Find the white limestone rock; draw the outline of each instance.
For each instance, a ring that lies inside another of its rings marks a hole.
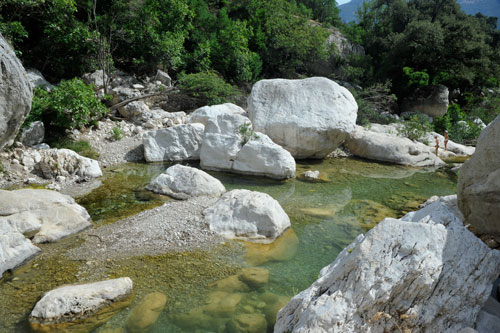
[[[225,103],[225,104],[206,106],[197,109],[191,113],[188,119],[188,123],[201,123],[206,125],[209,119],[215,120],[218,115],[225,114],[235,114],[247,117],[247,112],[243,109],[235,104],[229,103]]]
[[[488,125],[482,132],[478,140],[475,153],[463,165],[460,170],[458,181],[458,204],[465,217],[466,223],[470,224],[474,232],[479,235],[485,235],[494,237],[497,242],[500,242],[500,116],[497,116],[495,120]]]
[[[164,194],[174,198],[184,200],[194,196],[219,196],[226,192],[224,185],[217,179],[201,170],[194,168],[178,164],[171,167],[154,179],[146,188],[156,193]]]
[[[19,135],[18,140],[24,144],[24,145],[29,147],[37,145],[43,142],[45,134],[45,130],[43,122],[39,121],[35,121],[21,131]]]
[[[204,210],[205,219],[209,225],[211,230],[229,239],[240,239],[262,243],[268,243],[272,242],[283,233],[286,229],[290,228],[290,221],[288,216],[284,211],[278,202],[268,195],[260,192],[245,190],[233,190],[223,195],[215,204],[215,205]]]
[[[88,177],[92,178],[101,177],[102,173],[98,161],[85,157],[84,157],[73,151],[68,149],[54,149],[40,150],[41,159],[38,166],[44,177],[48,179],[57,177],[58,176],[62,176],[66,177],[71,176]]]
[[[87,73],[82,76],[84,83],[90,85],[90,84],[94,85],[96,89],[101,89],[99,88],[104,87],[105,83],[109,83],[109,78],[107,74],[102,71],[104,70],[96,70],[95,72],[91,73]]]
[[[41,72],[35,69],[28,69],[27,72],[28,79],[33,89],[36,87],[41,87],[45,89],[50,91],[53,87],[53,85],[48,82],[44,77]]]
[[[268,136],[258,132],[254,132],[251,128],[251,124],[246,117],[236,114],[223,113],[218,115],[215,119],[208,118],[204,136],[203,143],[200,154],[201,167],[205,169],[227,171],[237,173],[257,175],[280,179],[294,177],[296,168],[295,161],[289,152],[273,142]]]
[[[154,79],[154,81],[159,81],[167,87],[171,87],[172,85],[172,80],[170,76],[165,72],[160,70],[157,70],[157,73]]]
[[[70,285],[57,288],[46,293],[36,304],[30,315],[29,319],[30,323],[35,323],[45,325],[73,321],[93,316],[100,310],[110,305],[114,302],[128,298],[132,294],[133,282],[129,277],[115,279],[80,285]]]
[[[457,332],[464,327],[472,327],[480,309],[489,296],[493,282],[500,272],[500,252],[489,248],[464,227],[457,215],[453,213],[453,196],[443,201],[439,200],[425,207],[426,212],[419,211],[401,220],[386,218],[364,236],[360,235],[340,253],[335,261],[321,270],[319,278],[311,286],[294,297],[278,314],[274,332],[379,332],[396,331],[402,328],[417,332]]]
[[[143,137],[144,151],[146,162],[196,160],[200,159],[200,153],[205,127],[203,124],[196,123],[194,124],[186,124],[158,130],[145,133]]]
[[[443,166],[445,163],[433,153],[431,148],[421,143],[404,138],[389,134],[373,132],[357,125],[355,130],[346,141],[346,145],[352,154],[363,158],[411,166],[415,166],[424,167],[429,166],[436,167]]]
[[[61,194],[55,191],[46,190],[24,189],[11,191],[0,190],[0,220],[6,220],[21,233],[28,235],[34,235],[33,243],[53,242],[67,236],[78,232],[90,226],[90,217],[85,208],[75,203],[75,200],[69,196]]]
[[[34,246],[28,239],[24,237],[22,233],[8,220],[0,216],[0,279],[6,270],[13,269],[21,264],[41,251],[38,247]]]
[[[138,117],[145,113],[149,112],[149,107],[142,101],[133,101],[124,106],[120,108],[119,107],[119,112],[122,116],[126,118],[126,119],[133,120]]]
[[[27,73],[7,41],[0,34],[0,150],[6,145],[11,145],[25,119],[31,110],[32,94],[32,87],[28,79]]]
[[[248,113],[256,131],[266,134],[275,142],[287,150],[296,158],[322,158],[326,156],[338,147],[354,129],[357,115],[357,104],[353,96],[347,89],[328,79],[320,77],[314,77],[301,80],[286,80],[282,79],[262,80],[253,85],[251,94],[248,99]]]
[[[500,303],[492,297],[490,296],[479,313],[475,326],[476,332],[481,333],[496,333],[500,331]]]

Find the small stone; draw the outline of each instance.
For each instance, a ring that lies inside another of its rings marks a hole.
[[[263,268],[255,267],[249,268],[243,268],[238,278],[252,288],[259,288],[265,286],[269,281],[269,270]]]
[[[135,89],[144,89],[145,87],[143,85],[139,84],[134,84],[131,86]]]
[[[128,318],[126,323],[127,331],[131,333],[136,332],[145,332],[155,324],[159,316],[163,310],[166,304],[167,300],[167,296],[160,292],[155,292],[149,294],[145,296],[142,302],[133,309]]]
[[[266,332],[267,328],[267,322],[264,316],[260,314],[252,313],[254,314],[241,314],[237,316],[227,324],[227,331],[231,332],[240,333],[255,333]]]

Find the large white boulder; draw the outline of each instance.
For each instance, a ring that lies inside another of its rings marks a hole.
[[[51,84],[46,80],[41,72],[35,69],[28,69],[27,72],[28,79],[32,87],[33,88],[37,87],[41,87],[47,90],[51,90],[54,86]]]
[[[218,115],[215,119],[208,119],[204,135],[203,143],[200,155],[201,167],[206,169],[226,171],[245,174],[260,175],[280,179],[293,177],[295,173],[295,161],[289,152],[273,142],[269,137],[261,133],[253,131],[250,122],[246,117],[236,114],[223,113]]]
[[[196,160],[200,159],[200,152],[205,126],[199,123],[188,124],[171,127],[145,133],[143,137],[144,151],[145,158],[147,162],[173,161],[192,160]]]
[[[131,296],[133,287],[133,282],[129,277],[115,279],[80,285],[70,285],[57,288],[46,293],[36,304],[29,317],[30,324],[35,327],[46,325],[51,325],[83,319],[96,315],[99,311]]]
[[[464,227],[456,213],[456,200],[439,200],[424,208],[425,212],[413,213],[400,220],[386,218],[364,236],[360,235],[340,253],[335,261],[321,270],[319,278],[307,289],[298,294],[278,314],[274,332],[381,332],[408,330],[415,332],[457,332],[462,328],[472,326],[482,306],[488,298],[494,281],[500,272],[500,252],[489,248]]]
[[[32,93],[32,87],[28,79],[27,73],[7,41],[0,34],[0,150],[6,145],[11,145],[18,131],[31,109]]]
[[[34,234],[33,243],[53,242],[67,236],[83,230],[91,225],[90,217],[85,208],[75,203],[74,199],[68,196],[55,191],[46,190],[24,189],[11,191],[0,190],[0,223],[7,221],[21,233],[30,235]]]
[[[357,104],[353,96],[347,89],[328,79],[320,77],[315,77],[301,80],[287,80],[283,79],[263,80],[258,82],[253,86],[251,94],[248,99],[248,113],[256,131],[266,134],[275,142],[287,150],[296,158],[323,158],[339,146],[354,129],[357,115]]]
[[[263,243],[269,243],[273,241],[283,233],[286,229],[290,228],[290,221],[288,216],[284,211],[278,202],[268,195],[264,193],[246,190],[233,190],[223,195],[216,203],[215,205],[204,210],[205,219],[209,225],[211,230],[229,239],[240,239]]]
[[[215,119],[218,115],[225,114],[237,114],[242,116],[247,117],[247,112],[243,109],[235,104],[229,103],[225,103],[225,104],[206,106],[197,109],[191,113],[187,121],[189,123],[201,123],[205,125],[209,119]]]
[[[390,134],[373,132],[357,125],[355,130],[346,141],[346,145],[350,152],[355,155],[364,158],[379,161],[389,162],[403,165],[424,167],[429,166],[441,166],[445,164],[442,160],[433,153],[431,148],[421,143],[413,141],[409,139]]]
[[[11,222],[4,218],[0,217],[0,279],[6,270],[12,269],[20,265],[27,260],[38,253],[40,249],[32,244],[29,239],[25,238]]]
[[[103,176],[98,161],[85,157],[84,157],[73,151],[68,149],[47,149],[39,151],[41,158],[38,166],[40,170],[45,178],[54,178],[58,176],[62,176],[66,177],[70,176],[89,177],[93,178]]]
[[[493,121],[482,132],[478,140],[475,152],[470,159],[466,161],[460,170],[458,181],[458,195],[459,207],[465,217],[466,223],[470,224],[474,232],[480,236],[484,235],[494,237],[495,240],[500,243],[500,115]]]
[[[35,121],[21,131],[17,139],[25,145],[30,147],[37,145],[43,142],[45,135],[45,128],[43,122],[39,121]]]
[[[171,167],[154,179],[146,188],[154,192],[171,196],[177,199],[187,199],[194,196],[219,196],[226,192],[224,185],[217,179],[201,170],[194,168],[178,164]]]

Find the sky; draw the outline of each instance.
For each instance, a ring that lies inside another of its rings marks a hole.
[[[347,3],[351,1],[352,0],[337,0],[337,4],[339,5]]]

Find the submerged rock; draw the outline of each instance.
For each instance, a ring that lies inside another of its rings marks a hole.
[[[165,307],[167,300],[167,296],[160,292],[154,292],[146,295],[140,304],[133,308],[126,322],[127,332],[131,333],[140,332],[145,332],[155,324],[159,316]]]
[[[0,34],[0,150],[6,145],[11,145],[20,128],[31,109],[32,95],[32,87],[28,79],[27,73],[7,41]]]
[[[481,307],[488,298],[493,282],[500,272],[500,252],[490,249],[463,226],[462,222],[455,212],[456,200],[448,198],[430,204],[420,211],[411,213],[399,220],[389,218],[382,221],[365,235],[359,235],[354,242],[342,251],[334,262],[321,270],[320,277],[307,289],[298,294],[278,314],[274,332],[381,332],[405,329],[413,331],[456,332],[473,324]]]
[[[253,85],[251,94],[248,99],[248,114],[256,130],[265,134],[288,151],[296,158],[322,158],[326,156],[338,147],[354,129],[357,115],[357,104],[353,96],[347,89],[328,79],[320,77],[314,77],[301,80],[286,80],[282,79],[262,80]]]
[[[393,163],[411,166],[417,166],[421,167],[430,166],[434,167],[446,165],[443,161],[433,153],[431,148],[421,143],[413,141],[409,139],[383,133],[379,133],[367,130],[360,126],[356,126],[355,130],[346,141],[346,145],[350,152],[357,156],[373,160]]]
[[[85,157],[84,157],[73,151],[68,149],[47,149],[45,150],[40,150],[41,159],[38,165],[44,177],[50,179],[59,176],[67,177],[70,176],[89,177],[93,178],[103,176],[98,161]]]
[[[125,277],[116,279],[103,281],[87,284],[63,286],[48,292],[38,301],[30,315],[29,319],[31,327],[36,331],[45,332],[49,330],[63,330],[75,325],[81,324],[84,319],[99,315],[98,321],[93,323],[95,327],[110,318],[113,313],[112,309],[116,311],[128,305],[131,301],[130,297],[132,293],[133,284],[131,278]]]
[[[208,118],[200,154],[201,166],[206,169],[226,171],[245,174],[258,175],[281,179],[293,177],[295,173],[295,161],[288,151],[276,144],[268,137],[261,133],[253,132],[248,118],[237,114],[223,113],[213,119]]]
[[[264,268],[254,267],[250,267],[248,268],[243,268],[239,276],[239,279],[252,288],[260,288],[268,284],[270,271]]]
[[[234,239],[240,239],[265,243],[270,243],[280,236],[284,231],[290,227],[290,219],[278,202],[267,194],[248,190],[233,190],[223,195],[213,206],[204,210],[205,219],[209,225],[211,230],[227,238]]]
[[[292,259],[296,255],[299,245],[299,240],[292,228],[287,230],[271,244],[245,243],[246,251],[246,262],[250,265],[261,265],[268,262],[275,261],[287,261]]]
[[[224,185],[220,181],[201,170],[194,168],[178,164],[171,167],[154,179],[146,188],[156,193],[165,194],[177,199],[187,199],[194,196],[219,196],[226,192]]]
[[[26,233],[34,234],[33,243],[53,242],[91,226],[90,217],[85,208],[75,203],[75,200],[69,196],[61,194],[55,191],[30,189],[22,189],[20,190],[10,191],[0,190],[0,219],[7,220],[21,232]]]
[[[144,152],[145,158],[147,162],[175,161],[192,160],[196,160],[200,159],[200,151],[205,127],[203,124],[195,123],[176,126],[159,130],[148,132],[143,136]]]
[[[242,314],[238,315],[233,319],[228,322],[227,327],[227,332],[242,333],[257,333],[266,332],[267,326],[266,317],[260,314],[254,313],[252,314]]]
[[[491,236],[500,244],[500,129],[500,116],[499,116],[483,130],[478,140],[476,150],[472,157],[464,163],[460,170],[458,181],[458,204],[465,218],[466,223],[471,225],[473,232],[481,236]]]

